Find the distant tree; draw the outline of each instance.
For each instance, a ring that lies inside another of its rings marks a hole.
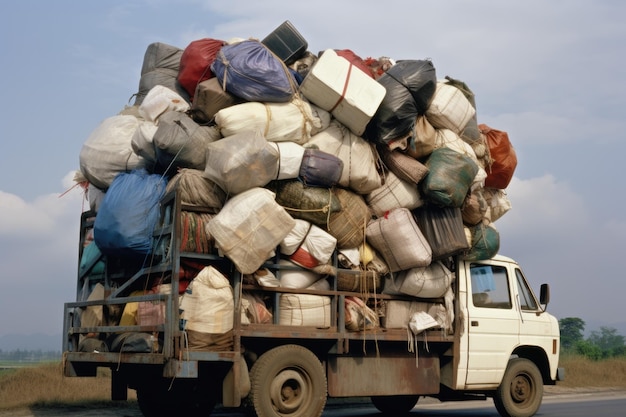
[[[603,355],[602,350],[596,345],[587,340],[580,340],[576,342],[574,349],[576,353],[585,357],[592,360],[596,361],[602,359]]]
[[[559,320],[560,333],[561,337],[561,347],[565,350],[569,350],[574,348],[578,342],[583,340],[583,334],[585,326],[585,323],[582,319],[574,317],[568,317]]]
[[[618,356],[624,353],[625,349],[625,337],[621,335],[617,334],[617,329],[610,327],[600,327],[600,331],[592,331],[588,341],[600,349],[604,358]]]

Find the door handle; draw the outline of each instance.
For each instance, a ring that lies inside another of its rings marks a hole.
[[[471,326],[473,327],[477,327],[479,326],[479,322],[475,320],[472,320],[471,322]]]

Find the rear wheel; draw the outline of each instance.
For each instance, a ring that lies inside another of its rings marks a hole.
[[[503,379],[494,396],[494,402],[497,410],[502,417],[529,417],[534,415],[538,410],[541,404],[543,395],[543,382],[541,374],[536,365],[528,359],[518,358],[510,361],[505,372]]]
[[[381,412],[386,415],[395,416],[406,414],[414,408],[418,401],[419,396],[415,395],[400,395],[396,396],[372,396],[371,400],[374,406]]]
[[[283,345],[272,349],[260,356],[250,371],[251,384],[250,401],[254,412],[259,417],[319,417],[322,413],[326,404],[327,394],[326,378],[323,366],[319,360],[310,350],[298,345]]]

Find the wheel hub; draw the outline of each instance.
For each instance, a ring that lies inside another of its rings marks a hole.
[[[518,376],[512,381],[511,388],[511,395],[514,401],[520,403],[528,400],[531,394],[531,390],[532,388],[528,379],[522,376]]]
[[[273,404],[277,411],[283,413],[289,413],[299,409],[303,404],[307,396],[306,389],[307,385],[301,374],[293,370],[284,370],[277,375],[272,381],[270,387],[270,393]]]

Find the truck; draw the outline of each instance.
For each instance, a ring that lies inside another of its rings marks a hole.
[[[385,294],[372,285],[348,291],[337,287],[339,273],[362,275],[362,271],[341,267],[336,250],[331,261],[336,275],[328,275],[329,288],[296,289],[279,286],[260,286],[237,270],[229,258],[217,252],[184,251],[181,242],[184,231],[182,213],[201,213],[203,208],[186,206],[173,190],[160,199],[158,221],[153,233],[153,255],[139,263],[102,255],[85,263],[86,251],[97,214],[89,209],[81,214],[76,301],[64,303],[63,340],[63,368],[65,377],[94,377],[100,367],[111,370],[111,400],[128,400],[128,390],[136,390],[138,406],[145,417],[168,415],[209,416],[217,405],[223,408],[245,408],[260,417],[319,417],[323,412],[329,399],[371,399],[372,404],[385,415],[396,416],[414,409],[420,397],[431,397],[444,401],[492,399],[500,415],[507,417],[526,417],[534,415],[541,405],[544,385],[554,385],[565,376],[562,368],[558,368],[560,341],[558,321],[546,309],[550,297],[549,284],[542,284],[537,298],[517,261],[499,254],[484,260],[470,260],[460,254],[449,257],[446,264],[454,275],[451,300],[423,300],[400,294]],[[189,338],[181,313],[185,267],[191,263],[199,268],[216,267],[228,280],[233,299],[232,329],[215,336],[217,348],[189,349]],[[385,321],[392,320],[392,311],[382,306],[406,306],[446,304],[451,313],[449,327],[431,326],[412,332],[405,316],[402,326],[362,326],[348,329],[347,300],[360,300]],[[329,301],[325,325],[286,325],[280,321],[281,298],[292,293],[324,297]],[[140,304],[160,308],[160,320],[130,324],[119,319],[121,310]],[[244,294],[255,294],[266,303],[271,318],[262,322],[246,320]],[[280,262],[280,250],[262,265],[275,276],[300,266]],[[156,282],[169,285],[169,291],[147,291]]]

